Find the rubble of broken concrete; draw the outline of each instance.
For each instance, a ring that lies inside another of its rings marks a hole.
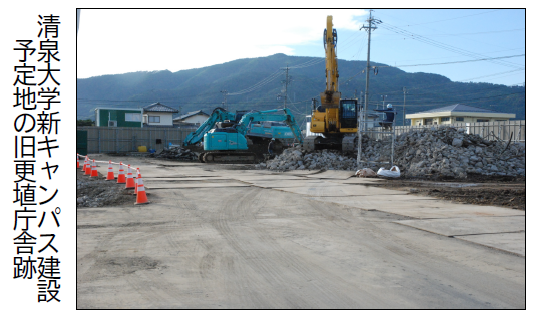
[[[525,176],[525,143],[517,143],[509,141],[490,141],[473,134],[467,134],[463,128],[444,127],[434,128],[429,129],[409,131],[396,137],[394,148],[394,164],[398,166],[404,176],[411,177],[440,176],[464,178],[471,174],[507,176]],[[357,170],[356,152],[352,155],[345,155],[340,152],[327,150],[311,152],[307,152],[299,147],[288,149],[273,159],[256,166],[260,168],[265,168],[276,171],[299,170]],[[361,167],[367,167],[376,171],[381,167],[389,165],[381,162],[390,160],[391,150],[391,137],[376,141],[364,135],[362,141],[362,160],[369,162]]]
[[[160,149],[157,151],[148,155],[148,157],[159,158],[169,159],[182,160],[188,161],[197,160],[199,154],[188,149],[178,146],[172,146],[168,148]]]

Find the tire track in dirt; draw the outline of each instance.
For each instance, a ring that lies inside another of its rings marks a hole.
[[[275,282],[283,280],[273,269],[260,259],[266,258],[262,253],[251,249],[252,246],[257,245],[255,241],[250,241],[251,237],[243,238],[253,232],[248,227],[244,216],[244,212],[240,212],[237,207],[243,205],[246,200],[252,200],[258,193],[260,189],[256,188],[250,188],[246,193],[238,192],[223,205],[222,211],[214,222],[215,228],[220,232],[232,249],[238,256],[234,264],[239,275],[236,279],[232,280],[231,288],[227,293],[238,289],[240,302],[244,308],[289,308],[288,303],[281,301],[281,296],[272,288]],[[256,266],[251,266],[252,262]],[[237,228],[240,224],[241,228]]]
[[[442,295],[453,299],[457,299],[467,306],[482,307],[490,307],[489,306],[470,297],[465,290],[469,290],[464,283],[460,283],[460,277],[461,273],[467,274],[468,270],[474,270],[463,266],[459,266],[460,270],[453,270],[453,265],[458,266],[448,259],[444,255],[440,255],[426,246],[417,244],[410,240],[398,237],[389,230],[379,227],[375,223],[379,220],[361,219],[349,213],[348,209],[341,214],[355,221],[359,221],[360,225],[368,230],[364,233],[372,237],[367,239],[376,242],[366,245],[372,250],[379,249],[374,253],[381,254],[385,254],[385,249],[391,253],[391,257],[383,257],[389,262],[397,266],[401,270],[411,270],[417,275],[423,277],[419,281],[419,283],[404,287],[417,293],[421,290],[427,290],[432,288]],[[493,302],[495,291],[489,289],[487,281],[496,279],[494,276],[486,273],[480,273],[476,271],[475,277],[483,283],[472,282],[477,289],[488,295],[489,301]],[[323,209],[325,203],[319,203],[316,200],[314,204]],[[458,290],[452,288],[446,289],[446,286],[458,286]],[[396,283],[402,287],[406,284],[402,284]],[[415,304],[409,304],[409,306],[415,306]],[[513,299],[517,297],[512,294]],[[451,268],[449,271],[445,268]],[[504,303],[499,306],[505,306]]]
[[[219,225],[222,232],[240,254],[255,271],[263,277],[264,282],[276,290],[284,290],[284,293],[277,293],[273,295],[279,299],[284,298],[284,308],[306,308],[310,307],[319,308],[333,307],[337,308],[352,307],[356,305],[351,299],[342,299],[341,295],[334,293],[318,282],[326,282],[326,276],[318,274],[310,269],[311,263],[305,261],[296,255],[288,252],[283,248],[264,230],[257,229],[260,225],[255,225],[252,231],[257,241],[252,241],[251,236],[244,240],[239,239],[241,232],[228,224],[233,224],[231,220],[247,223],[256,220],[252,208],[253,202],[258,200],[258,195],[264,190],[252,190],[235,203],[228,203],[225,208],[227,215],[235,215],[232,219],[220,218]],[[248,245],[263,246],[264,252],[250,249]],[[308,289],[307,302],[304,298],[304,292],[298,291],[302,288]],[[256,277],[250,278],[261,287],[260,279]],[[346,281],[341,281],[341,285],[348,285]],[[324,268],[315,268],[324,273]],[[264,254],[270,254],[269,259]],[[307,286],[301,286],[302,282]]]
[[[307,280],[309,285],[305,288],[311,290],[309,297],[309,301],[313,301],[314,305],[307,305],[312,307],[321,308],[331,307],[336,308],[354,308],[357,304],[350,298],[340,293],[350,282],[342,280],[337,277],[334,277],[332,273],[310,261],[306,261],[303,257],[294,253],[290,253],[278,243],[268,234],[266,230],[257,230],[258,236],[262,239],[264,243],[269,244],[276,250],[280,260],[288,264],[288,270],[298,277],[298,280]],[[323,283],[327,281],[326,277],[330,277],[330,284],[337,285],[331,290]],[[243,210],[244,214],[249,214],[250,210]],[[305,210],[310,209],[309,205],[305,204]],[[266,191],[270,194],[275,191]],[[305,214],[312,214],[306,211]],[[338,293],[333,293],[334,289]],[[255,226],[257,228],[262,226]]]

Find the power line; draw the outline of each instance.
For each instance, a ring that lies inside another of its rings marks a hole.
[[[485,12],[484,12],[468,15],[451,18],[447,19],[439,20],[428,22],[421,23],[409,25],[407,25],[407,27],[421,25],[435,23],[440,22],[453,20],[467,17],[485,14],[490,13],[501,10],[503,9],[495,9],[497,10],[493,10]]]
[[[498,57],[484,58],[471,60],[459,61],[446,62],[436,63],[418,64],[408,65],[404,65],[392,66],[388,65],[384,66],[376,66],[379,68],[391,67],[395,68],[406,67],[420,66],[437,65],[453,64],[458,63],[462,63],[473,62],[482,61],[493,60],[509,58],[525,56],[525,54],[520,54],[518,55],[514,55]]]
[[[405,30],[391,25],[386,23],[382,24],[386,29],[395,32],[393,33],[401,34],[418,41],[446,50],[467,56],[475,58],[489,58],[488,56],[482,55],[475,53],[453,46],[439,42],[434,40]],[[522,66],[519,64],[511,63],[499,61],[497,62],[493,61],[492,63],[511,67]]]
[[[449,34],[425,34],[422,36],[453,36],[468,35],[487,34],[493,33],[495,34],[505,32],[512,32],[516,31],[525,30],[525,28],[518,28],[516,29],[503,30],[491,31],[475,32],[471,33],[467,33]],[[387,33],[377,33],[377,35],[391,35],[393,34]]]
[[[267,84],[278,77],[279,75],[283,73],[282,71],[278,70],[266,78],[254,85],[240,91],[235,92],[231,93],[228,93],[228,95],[236,95],[243,94],[254,91],[255,90]]]

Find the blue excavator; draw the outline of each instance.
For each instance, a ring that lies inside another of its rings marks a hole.
[[[275,139],[274,146],[274,151],[278,152],[283,150],[284,142],[294,139],[293,131],[283,122],[259,120],[252,122],[249,126],[246,134],[246,138],[250,147],[255,148],[267,147],[271,139]],[[245,114],[256,112],[244,110],[233,113],[221,108],[216,108],[206,121],[197,129],[186,136],[183,142],[183,146],[187,147],[198,144],[203,141],[204,135],[213,129],[226,129],[237,125]],[[200,154],[199,161],[204,162]]]
[[[230,127],[213,129],[205,133],[203,141],[204,143],[204,150],[200,155],[199,160],[206,163],[253,163],[264,158],[263,153],[267,151],[268,144],[256,144],[248,140],[247,136],[252,124],[258,123],[271,122],[283,123],[287,125],[291,131],[295,139],[303,145],[303,140],[301,131],[292,113],[287,109],[277,109],[258,112],[252,112],[245,114],[237,124]]]

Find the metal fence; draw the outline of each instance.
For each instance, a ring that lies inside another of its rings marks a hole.
[[[77,127],[77,130],[87,131],[87,153],[117,153],[138,151],[138,146],[144,146],[148,149],[153,149],[157,150],[168,146],[169,144],[178,145],[182,144],[185,137],[196,129],[164,128],[125,128],[89,127]]]
[[[466,133],[471,134],[476,134],[488,140],[497,140],[508,141],[511,137],[512,133],[512,141],[519,142],[525,142],[526,135],[525,120],[517,120],[513,121],[493,122],[471,123],[457,123],[444,126],[447,126],[466,129]],[[429,129],[432,127],[438,127],[444,125],[428,125],[426,126],[423,125],[419,126],[396,126],[394,130],[396,135],[414,130]]]

